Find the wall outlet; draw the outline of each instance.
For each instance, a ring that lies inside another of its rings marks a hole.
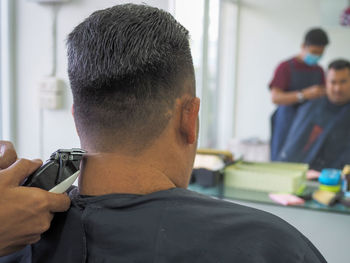
[[[63,98],[64,84],[63,80],[53,77],[43,78],[38,84],[39,98],[39,104],[40,108],[45,109],[55,110],[63,108]]]

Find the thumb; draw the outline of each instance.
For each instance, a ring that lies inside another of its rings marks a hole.
[[[7,168],[15,162],[17,158],[17,156],[16,152],[12,143],[8,141],[0,141],[0,169],[4,169]]]
[[[50,212],[63,212],[69,209],[71,201],[67,194],[58,194],[47,192],[49,204],[49,208]]]
[[[40,160],[36,160],[20,159],[16,161],[16,162],[6,169],[2,170],[0,173],[0,177],[4,176],[8,178],[8,180],[12,186],[17,186],[27,177],[42,165],[42,161]]]

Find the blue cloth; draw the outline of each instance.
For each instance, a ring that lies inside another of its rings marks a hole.
[[[292,105],[286,106],[283,105],[278,107],[271,119],[271,140],[270,144],[271,154],[271,160],[274,161],[278,160],[278,157],[283,146],[285,144],[287,135],[299,108],[300,103]],[[302,90],[313,85],[321,85],[323,82],[323,76],[321,71],[301,71],[296,69],[293,63],[293,60],[290,60],[289,63],[291,75],[291,82],[289,86],[288,91],[293,91]]]
[[[12,254],[2,257],[0,257],[0,262],[13,263],[32,263],[32,255],[31,246],[29,245],[23,249]]]
[[[282,149],[276,160],[279,161],[294,162],[309,163],[311,169],[320,170],[324,168],[331,168],[342,169],[344,165],[350,163],[350,103],[340,106],[335,105],[330,102],[327,97],[311,101],[300,106],[294,120]]]

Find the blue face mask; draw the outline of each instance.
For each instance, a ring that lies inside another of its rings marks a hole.
[[[304,60],[305,63],[310,66],[316,65],[321,58],[321,56],[320,55],[316,55],[309,53],[307,53],[303,60]]]

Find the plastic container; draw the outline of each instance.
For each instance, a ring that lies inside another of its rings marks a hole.
[[[319,182],[322,184],[332,186],[338,185],[340,184],[341,176],[341,172],[343,171],[336,169],[323,169],[321,172],[319,179]]]

